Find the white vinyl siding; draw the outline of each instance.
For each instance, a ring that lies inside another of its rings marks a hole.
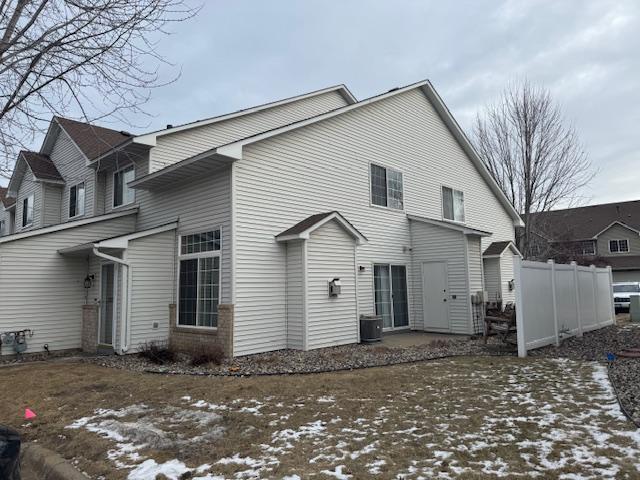
[[[255,113],[230,119],[204,126],[178,132],[158,137],[156,146],[150,151],[150,173],[184,159],[218,146],[278,127],[311,117],[347,105],[345,99],[336,91],[332,91],[271,108]]]
[[[337,210],[368,238],[367,244],[358,248],[357,264],[366,267],[358,276],[358,301],[360,314],[373,313],[372,263],[410,264],[410,245],[409,224],[404,211],[370,207],[370,162],[403,171],[403,189],[406,213],[439,219],[442,215],[441,185],[446,184],[465,192],[466,224],[470,227],[493,232],[492,236],[482,239],[482,249],[493,241],[514,240],[513,221],[421,91],[411,90],[301,129],[295,130],[245,147],[243,158],[234,165],[236,191],[236,266],[235,353],[239,355],[284,347],[286,307],[284,295],[286,273],[285,248],[275,243],[274,236],[310,215],[325,211]],[[422,324],[421,315],[416,321],[410,313],[410,326]],[[410,286],[409,304],[414,305],[417,300]]]
[[[0,311],[0,331],[18,330],[28,328],[35,330],[35,335],[28,339],[28,352],[42,352],[45,343],[53,350],[81,348],[81,330],[82,306],[85,302],[84,280],[88,271],[87,259],[80,257],[64,257],[57,253],[60,249],[131,232],[134,226],[134,216],[126,216],[45,234],[34,236],[0,244],[0,291],[2,295],[2,307]],[[2,354],[12,353],[3,347]]]
[[[332,346],[358,342],[358,322],[356,308],[355,275],[354,268],[355,240],[333,220],[312,233],[307,243],[307,285],[308,349]],[[334,298],[328,298],[328,282],[334,278],[339,278],[342,284],[340,295]]]
[[[220,303],[231,303],[231,236],[231,212],[230,169],[227,168],[162,191],[151,191],[137,190],[136,197],[139,210],[137,217],[137,230],[143,230],[174,221],[179,221],[178,230],[179,235],[216,229],[221,229],[221,294]]]
[[[286,247],[287,251],[286,262],[287,267],[286,276],[286,296],[287,306],[286,310],[287,326],[287,348],[298,349],[304,349],[303,339],[304,335],[304,321],[303,317],[304,313],[303,276],[304,271],[303,266],[303,259],[304,241],[300,240],[296,241],[288,241]]]
[[[502,298],[501,275],[500,268],[500,258],[488,258],[483,260],[484,268],[485,289],[488,294],[488,301],[495,302],[500,298]]]
[[[412,247],[412,280],[410,284],[413,289],[413,300],[412,311],[416,329],[424,329],[422,272],[421,267],[423,262],[430,261],[443,261],[447,262],[448,298],[450,326],[448,330],[452,333],[467,334],[471,333],[471,319],[469,305],[470,298],[469,279],[469,272],[466,261],[465,250],[467,246],[465,237],[461,232],[412,220],[411,225]]]
[[[505,306],[507,302],[515,302],[515,291],[509,289],[509,282],[514,280],[514,255],[510,248],[505,251],[500,259],[501,281],[503,303]]]
[[[69,221],[69,191],[71,187],[83,182],[85,187],[85,207],[84,216],[94,216],[94,204],[95,174],[94,170],[86,167],[86,161],[84,156],[75,145],[63,129],[61,131],[51,151],[50,156],[52,161],[65,181],[63,188],[60,218],[63,223]]]
[[[174,274],[174,270],[176,255],[176,235],[174,230],[140,238],[129,242],[128,255],[127,259],[132,269],[131,306],[131,335],[130,348],[135,351],[146,342],[167,340],[169,333],[169,304],[175,303],[175,290],[176,280]],[[157,322],[157,328],[153,327]]]
[[[49,226],[58,224],[61,222],[62,202],[62,197],[63,187],[58,185],[43,184],[43,202],[44,206],[43,217],[43,222],[42,226]]]
[[[469,270],[470,293],[473,294],[483,290],[484,283],[483,278],[482,255],[480,237],[468,235],[470,236],[466,236],[467,242],[467,255]]]

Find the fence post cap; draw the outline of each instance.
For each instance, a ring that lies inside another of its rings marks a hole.
[[[591,264],[589,268],[593,270],[597,269],[595,268],[597,267],[593,264]]]
[[[571,260],[570,265],[577,265],[577,262],[576,261],[572,261]]]
[[[549,264],[553,264],[555,263],[553,259],[548,259],[547,262]]]

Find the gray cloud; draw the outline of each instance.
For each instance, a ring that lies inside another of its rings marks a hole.
[[[548,87],[578,131],[599,174],[586,194],[590,203],[635,199],[640,196],[640,136],[637,132],[640,121],[640,33],[640,3],[635,0],[556,1],[548,0],[463,1],[445,2],[415,0],[387,1],[324,0],[206,1],[200,14],[192,21],[174,26],[173,36],[160,38],[159,50],[183,72],[176,83],[155,91],[146,109],[152,117],[132,116],[131,121],[145,130],[161,128],[168,123],[184,123],[338,83],[345,83],[359,99],[425,78],[430,78],[462,125],[468,130],[477,111],[496,96],[511,79],[524,77]],[[163,69],[168,76],[176,70]]]

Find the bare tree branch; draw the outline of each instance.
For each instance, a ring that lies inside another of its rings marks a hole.
[[[545,89],[533,86],[528,80],[508,85],[497,103],[487,106],[483,112],[477,116],[474,128],[474,144],[484,163],[516,210],[522,215],[525,227],[518,235],[518,245],[527,259],[539,255],[539,244],[534,237],[536,229],[544,234],[543,226],[533,225],[535,217],[531,213],[549,211],[560,204],[574,202],[582,188],[592,180],[595,174],[574,128],[566,123],[559,107],[553,101],[549,92]]]
[[[10,177],[17,150],[28,147],[36,135],[46,130],[48,121],[52,115],[67,116],[71,112],[82,112],[81,120],[90,121],[111,115],[128,124],[126,112],[141,112],[140,108],[149,98],[150,90],[174,81],[175,77],[161,82],[158,72],[161,65],[168,63],[156,52],[152,36],[165,33],[164,27],[169,23],[182,21],[195,15],[199,10],[187,6],[184,0],[0,0],[0,176]]]

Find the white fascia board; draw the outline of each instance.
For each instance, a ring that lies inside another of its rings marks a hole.
[[[425,80],[405,87],[392,90],[384,94],[380,95],[343,107],[300,121],[281,127],[277,128],[230,143],[217,148],[217,152],[222,155],[231,155],[231,158],[238,159],[242,159],[242,147],[269,138],[319,122],[323,120],[331,118],[361,107],[368,105],[422,86],[428,82]]]
[[[458,231],[466,235],[474,235],[486,237],[487,236],[491,236],[492,232],[485,231],[476,229],[459,224],[449,222],[441,220],[424,217],[408,214],[407,217],[410,220],[429,224],[452,230]]]
[[[135,137],[131,140],[135,143],[138,143],[146,145],[155,146],[157,137],[190,129],[196,128],[247,115],[271,108],[283,105],[304,99],[309,98],[333,91],[338,91],[345,99],[350,104],[358,102],[345,85],[341,84],[323,89],[292,97],[254,107],[249,108],[232,113],[219,116],[174,127],[153,132]]]
[[[6,196],[12,197],[17,199],[17,193],[20,185],[16,185],[17,179],[17,175],[21,175],[20,184],[24,176],[28,170],[30,172],[30,168],[27,163],[22,154],[19,154],[14,166],[14,168],[11,177],[7,186]]]
[[[348,232],[356,241],[358,245],[361,245],[367,243],[367,239],[345,219],[339,213],[333,213],[317,222],[302,232],[295,234],[280,236],[276,236],[276,241],[283,242],[294,240],[308,240],[311,233],[330,221],[336,220],[344,230]]]
[[[602,234],[611,228],[615,225],[620,225],[620,226],[640,235],[640,231],[637,230],[633,228],[621,221],[617,220],[608,225],[606,228],[594,235],[592,239],[595,240]]]
[[[512,217],[514,226],[523,227],[524,223],[520,216],[497,183],[484,164],[475,149],[462,129],[451,113],[448,108],[431,83],[427,80],[422,86],[422,90],[430,101],[463,149],[472,161],[485,181],[502,204],[505,209]]]
[[[101,241],[95,244],[95,248],[128,249],[128,242],[137,239],[177,229],[177,222],[174,222],[150,229],[121,236]]]
[[[138,207],[95,217],[86,218],[70,222],[63,223],[22,233],[12,234],[4,237],[0,237],[0,243],[6,243],[17,240],[64,230],[88,224],[96,223],[138,213]]]

